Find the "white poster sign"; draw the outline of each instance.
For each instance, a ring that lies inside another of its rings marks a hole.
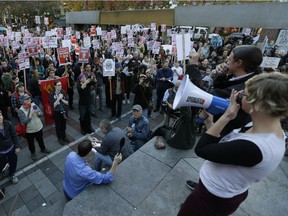
[[[263,60],[260,66],[260,67],[267,68],[277,68],[279,64],[281,58],[271,57],[263,57]]]
[[[115,61],[112,60],[114,59],[105,59],[105,60],[103,64],[103,75],[104,77],[111,76],[115,76]]]
[[[176,36],[176,40],[177,56],[178,61],[181,61],[188,58],[190,54],[191,49],[190,42],[190,34],[185,34],[184,37],[184,43],[183,40],[183,34],[177,34]]]
[[[276,41],[276,45],[281,46],[288,46],[288,30],[281,30]]]

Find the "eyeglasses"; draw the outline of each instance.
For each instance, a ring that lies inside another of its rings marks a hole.
[[[55,86],[62,86],[62,84],[58,84]]]

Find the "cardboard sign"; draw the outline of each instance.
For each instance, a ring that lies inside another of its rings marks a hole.
[[[126,26],[121,26],[121,34],[126,34],[127,31]]]
[[[281,58],[271,57],[263,57],[263,60],[260,66],[260,67],[267,68],[277,68],[279,64]]]
[[[61,38],[62,38],[63,34],[63,28],[57,28],[57,36]]]
[[[80,35],[80,31],[76,31],[76,33],[75,34],[77,39],[80,39],[81,33]]]
[[[49,18],[48,17],[44,17],[44,23],[46,26],[49,25]]]
[[[96,30],[97,36],[101,36],[102,34],[102,28],[101,27],[97,27]]]
[[[161,24],[161,32],[165,32],[166,30],[166,24]]]
[[[281,46],[288,46],[288,30],[281,30],[276,41],[276,45]]]
[[[88,37],[84,37],[83,40],[84,47],[89,47],[87,48],[91,47],[91,42],[90,37],[86,36]]]
[[[176,34],[176,43],[177,53],[177,57],[178,61],[181,61],[188,58],[190,55],[191,48],[190,43],[190,34],[185,34],[184,37],[184,45],[183,42],[183,36],[182,34],[178,34],[177,36]]]
[[[96,26],[91,26],[90,32],[90,36],[95,36],[96,34]]]
[[[156,31],[156,23],[151,23],[151,29],[152,31]]]
[[[70,54],[69,49],[68,47],[61,47],[63,48],[59,48],[57,49],[58,55],[59,65],[66,65],[71,64],[70,58]]]
[[[36,24],[40,24],[41,23],[40,18],[40,16],[35,16],[35,20]]]
[[[28,50],[29,56],[38,56],[38,48],[36,44],[31,44],[29,45],[28,46]]]
[[[115,76],[115,61],[112,60],[114,59],[105,59],[104,63],[103,64],[103,77],[111,76]]]
[[[78,61],[80,63],[88,63],[90,54],[89,49],[90,48],[85,47],[81,47],[80,49]]]
[[[22,70],[30,68],[29,57],[28,53],[26,52],[20,52],[18,55],[19,70]]]

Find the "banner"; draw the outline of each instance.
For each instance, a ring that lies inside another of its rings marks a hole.
[[[68,85],[68,76],[57,79],[53,80],[44,80],[40,82],[41,93],[43,108],[44,116],[46,125],[52,124],[54,123],[53,114],[53,108],[50,103],[50,93],[54,91],[54,82],[59,79],[62,85],[62,89],[66,92],[67,95]]]
[[[90,55],[89,48],[85,47],[81,47],[80,49],[78,62],[81,63],[88,63],[89,59],[89,53]]]
[[[59,48],[57,49],[58,55],[59,64],[60,66],[62,65],[66,65],[71,64],[70,58],[70,54],[69,49],[68,47],[61,47],[63,48]]]

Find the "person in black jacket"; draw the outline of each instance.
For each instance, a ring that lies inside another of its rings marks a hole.
[[[91,134],[90,133],[94,132],[94,131],[91,125],[91,112],[90,108],[91,104],[90,95],[90,85],[91,80],[90,78],[86,79],[86,76],[82,73],[81,73],[78,78],[78,82],[77,87],[79,95],[79,100],[78,105],[79,109],[80,121],[81,132],[83,136],[84,135],[87,133]]]
[[[1,172],[8,162],[10,167],[9,170],[9,180],[14,184],[18,183],[18,179],[15,175],[16,170],[17,166],[17,155],[20,151],[20,147],[18,137],[15,128],[11,123],[10,121],[4,120],[1,110],[0,113],[0,170]]]

